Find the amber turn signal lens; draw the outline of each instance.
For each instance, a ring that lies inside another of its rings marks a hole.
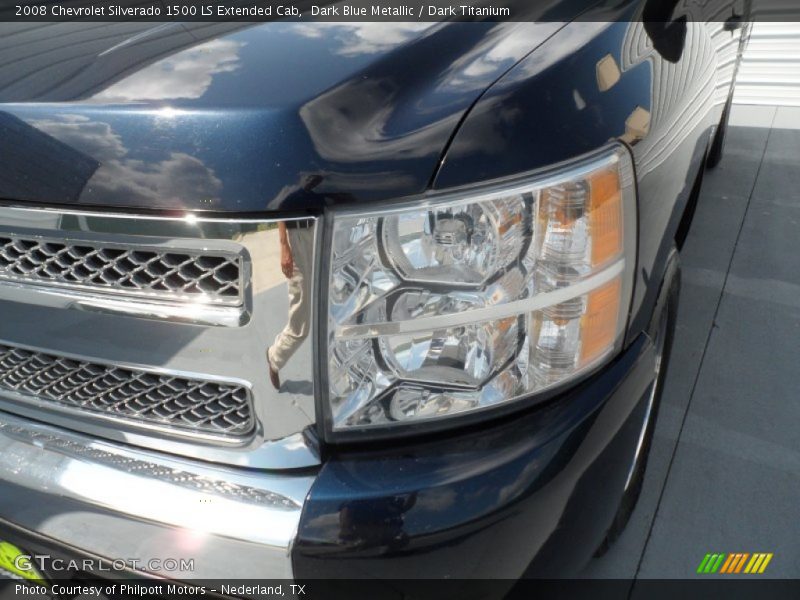
[[[611,349],[616,341],[618,330],[618,322],[620,311],[621,279],[617,277],[589,294],[586,311],[581,320],[581,352],[580,365],[586,365],[591,363]]]
[[[592,241],[592,249],[591,258],[593,267],[598,267],[606,264],[621,255],[623,247],[623,226],[622,203],[618,169],[608,169],[595,174],[589,178],[590,194],[589,223],[590,234]]]

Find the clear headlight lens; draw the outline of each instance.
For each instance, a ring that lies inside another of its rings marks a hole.
[[[630,299],[635,243],[635,199],[633,172],[627,150],[615,145],[608,150],[537,178],[500,184],[493,189],[463,192],[374,213],[334,213],[327,316],[327,417],[333,432],[400,425],[422,420],[447,417],[508,402],[572,381],[610,357],[621,345]]]
[[[382,243],[391,264],[407,280],[435,283],[444,279],[465,284],[481,284],[500,269],[519,256],[525,239],[524,217],[526,209],[522,195],[483,203],[444,207],[438,210],[413,211],[389,217],[383,221]]]

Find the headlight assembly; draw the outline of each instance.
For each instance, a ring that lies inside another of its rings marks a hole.
[[[350,439],[368,434],[394,434],[478,411],[512,403],[573,382],[606,361],[621,347],[629,309],[636,244],[634,175],[628,151],[617,144],[605,150],[544,173],[484,187],[433,195],[378,211],[333,211],[328,219],[330,250],[327,267],[327,311],[323,316],[321,345],[323,366],[322,410],[328,436]]]

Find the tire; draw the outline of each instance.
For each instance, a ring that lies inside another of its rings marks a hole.
[[[725,139],[732,102],[733,93],[731,93],[726,103],[713,141],[706,158],[706,168],[713,169],[721,162],[723,156]]]
[[[619,537],[628,523],[640,496],[654,432],[674,337],[680,286],[680,264],[677,250],[673,249],[668,260],[668,265],[654,313],[648,332],[656,348],[655,377],[643,426],[640,435],[635,455],[617,512],[605,537],[595,553],[595,558],[604,555]]]

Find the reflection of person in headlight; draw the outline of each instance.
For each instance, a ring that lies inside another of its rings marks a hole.
[[[302,344],[309,332],[310,318],[310,290],[313,244],[313,224],[309,219],[279,222],[279,236],[281,251],[281,270],[288,280],[289,309],[287,324],[267,351],[270,381],[276,389],[280,388],[279,372]]]

